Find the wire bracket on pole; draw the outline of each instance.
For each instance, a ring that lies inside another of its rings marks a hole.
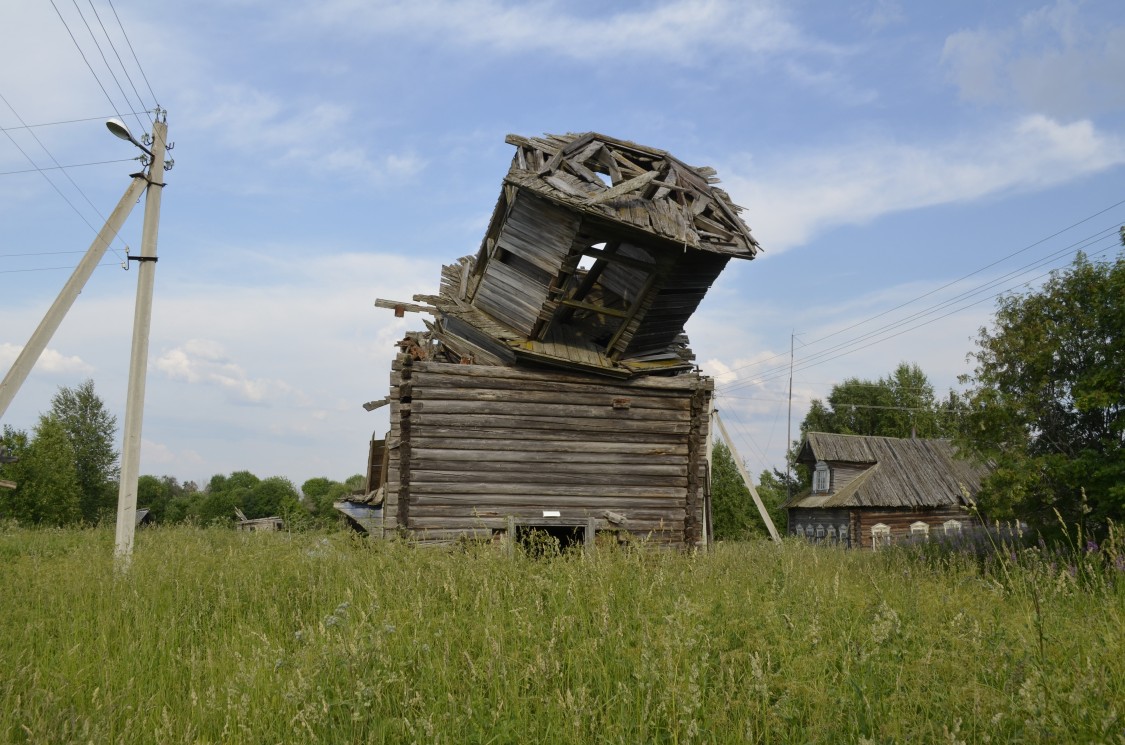
[[[157,262],[159,257],[157,256],[138,256],[134,255],[126,254],[127,261],[150,262]]]

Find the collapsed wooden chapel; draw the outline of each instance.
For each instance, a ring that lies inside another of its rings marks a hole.
[[[372,443],[366,493],[336,506],[374,535],[398,534],[420,542],[444,542],[464,537],[503,538],[530,528],[542,529],[565,541],[592,541],[597,531],[639,537],[670,547],[706,546],[711,535],[708,460],[713,381],[696,370],[683,328],[730,258],[751,259],[761,250],[711,168],[689,166],[663,151],[594,133],[508,138],[516,151],[478,253],[442,268],[439,295],[415,295],[413,303],[379,300],[377,306],[427,313],[426,330],[406,335],[391,369],[389,395],[365,407],[389,406],[390,432]]]

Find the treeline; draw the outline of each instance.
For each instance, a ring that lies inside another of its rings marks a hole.
[[[363,489],[365,479],[359,473],[342,482],[323,477],[307,479],[298,490],[290,480],[279,476],[261,478],[248,471],[238,471],[227,475],[214,475],[202,489],[193,481],[181,483],[174,477],[145,475],[140,477],[138,484],[138,507],[148,509],[150,521],[163,524],[190,523],[208,525],[236,522],[236,509],[250,519],[277,516],[282,517],[290,528],[325,526],[335,524],[341,515],[333,508],[333,502],[345,495]]]
[[[60,526],[82,524],[92,525],[116,519],[119,484],[118,454],[113,446],[117,423],[95,391],[92,379],[76,387],[61,387],[30,432],[5,426],[0,444],[0,480],[15,488],[0,487],[0,519],[13,520],[25,525]],[[346,494],[364,488],[362,474],[340,482],[322,476],[306,480],[299,490],[290,480],[279,476],[261,478],[246,470],[214,476],[202,487],[191,481],[181,483],[176,477],[145,475],[139,477],[137,507],[149,509],[149,520],[158,523],[234,524],[238,510],[250,518],[280,516],[293,528],[332,524],[339,518],[331,503]]]

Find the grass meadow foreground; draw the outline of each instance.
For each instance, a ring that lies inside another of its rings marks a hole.
[[[1125,579],[1119,553],[1072,567],[1027,548],[986,561],[897,550],[878,553],[762,543],[723,545],[700,556],[601,550],[596,557],[512,558],[491,547],[444,551],[368,542],[343,534],[250,534],[184,527],[142,531],[130,573],[114,576],[111,530],[30,530],[0,525],[0,742],[201,743],[371,742],[469,743],[908,742],[1125,742]]]

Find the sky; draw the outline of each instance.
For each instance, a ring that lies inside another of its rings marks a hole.
[[[1117,0],[1081,2],[661,0],[609,3],[586,0],[198,0],[188,3],[123,0],[6,0],[0,7],[0,367],[6,372],[128,185],[138,151],[105,131],[104,119],[120,115],[138,136],[151,130],[149,109],[165,108],[175,166],[164,176],[140,472],[198,481],[239,469],[301,482],[318,475],[341,480],[365,469],[368,438],[387,429],[386,408],[368,414],[360,404],[386,395],[394,342],[423,323],[373,306],[375,300],[436,293],[441,265],[477,251],[513,153],[504,136],[596,131],[669,151],[688,164],[713,166],[764,249],[756,260],[731,262],[686,328],[703,372],[716,377],[718,408],[751,472],[784,466],[786,445],[809,407],[847,377],[878,379],[904,361],[920,365],[940,393],[960,388],[979,329],[990,324],[999,292],[1027,291],[1082,250],[1097,258],[1117,255],[1116,227],[1125,222],[1125,5]],[[109,410],[123,422],[137,272],[120,267],[125,253],[140,253],[141,201],[0,423],[30,430],[57,390],[91,378]]]

